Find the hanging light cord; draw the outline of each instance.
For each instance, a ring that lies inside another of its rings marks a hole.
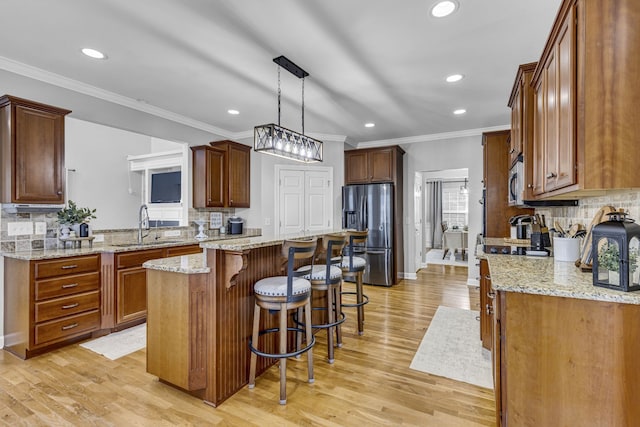
[[[303,76],[302,81],[302,132],[303,136],[305,132],[304,119],[304,83],[305,79]]]

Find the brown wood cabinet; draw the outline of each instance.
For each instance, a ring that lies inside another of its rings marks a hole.
[[[100,328],[100,254],[32,261],[4,257],[5,349],[24,359],[89,336]]]
[[[482,342],[482,346],[487,349],[491,350],[493,346],[493,307],[492,303],[494,292],[491,288],[491,280],[489,271],[488,262],[486,259],[480,259],[479,271],[480,275],[480,338]]]
[[[250,207],[250,161],[251,147],[231,141],[216,141],[207,146],[200,146],[192,147],[193,161],[193,206],[197,208],[218,207],[241,207],[246,208]]]
[[[640,123],[635,116],[636,101],[640,92],[637,74],[640,58],[636,47],[640,44],[640,32],[635,30],[640,14],[640,2],[633,0],[606,1],[564,0],[561,6],[531,82],[535,90],[534,139],[536,153],[534,171],[536,190],[539,198],[558,197],[578,197],[601,193],[606,189],[640,188],[640,168],[636,167],[636,137],[640,132]]]
[[[203,252],[197,243],[180,246],[111,253],[102,253],[102,266],[103,278],[102,282],[101,329],[110,330],[121,330],[145,322],[147,314],[147,270],[141,265],[148,260]]]
[[[523,196],[523,200],[533,200],[533,147],[534,121],[533,117],[534,111],[534,94],[533,89],[530,84],[537,62],[520,65],[517,72],[515,81],[509,101],[508,105],[512,109],[511,120],[510,149],[510,164],[512,165],[521,158],[524,166],[524,177],[525,188]]]
[[[206,322],[207,310],[208,274],[183,274],[149,269],[148,274],[150,286],[148,295],[147,344],[147,372],[157,376],[164,381],[189,391],[205,389],[207,383],[207,343],[210,338],[207,334]]]
[[[500,406],[497,415],[502,414],[501,426],[558,426],[562,425],[581,426],[616,426],[635,425],[640,416],[640,408],[635,399],[640,391],[640,371],[637,367],[637,355],[640,350],[640,324],[636,321],[640,315],[640,305],[500,291],[497,310],[500,349],[495,360],[499,364],[496,376],[496,403]]]
[[[353,150],[344,151],[345,161],[345,185],[376,183],[394,183],[394,230],[393,253],[393,286],[398,282],[398,271],[404,268],[403,233],[403,160],[404,150],[398,146]]]
[[[510,237],[510,225],[508,220],[511,216],[525,214],[533,214],[533,209],[509,206],[508,197],[509,145],[510,130],[499,131],[483,133],[482,139],[483,151],[483,163],[484,176],[483,180],[485,196],[483,201],[484,216],[483,231],[484,237]]]
[[[402,157],[404,150],[397,146],[380,148],[353,150],[345,151],[345,184],[381,183],[388,182],[394,182],[397,178],[398,170],[402,171]]]
[[[65,203],[64,125],[65,115],[71,111],[7,95],[0,98],[0,142],[2,175],[0,189],[2,203],[27,203],[60,204]]]

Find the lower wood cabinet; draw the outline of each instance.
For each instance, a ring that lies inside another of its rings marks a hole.
[[[89,336],[100,328],[100,253],[91,255],[41,260],[24,260],[4,257],[5,339],[5,349],[24,359]]]
[[[103,275],[102,320],[101,329],[120,330],[145,322],[147,315],[147,270],[141,266],[146,261],[155,259],[203,252],[197,243],[175,247],[159,248],[111,253],[103,253]]]

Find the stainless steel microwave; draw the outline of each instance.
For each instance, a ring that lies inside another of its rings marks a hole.
[[[524,165],[522,161],[519,160],[511,167],[510,172],[509,182],[508,201],[510,206],[520,206],[524,205],[523,198],[525,188],[524,177]]]

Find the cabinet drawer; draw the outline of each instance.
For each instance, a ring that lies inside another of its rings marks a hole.
[[[35,326],[34,345],[37,346],[52,343],[84,334],[98,329],[100,322],[100,315],[99,310],[92,310],[92,311],[70,316],[60,319],[39,324]]]
[[[165,250],[163,249],[150,249],[152,250],[138,251],[126,253],[116,254],[116,260],[115,264],[117,269],[136,267],[141,266],[145,262],[149,260],[154,259],[164,258]]]
[[[39,279],[70,274],[99,271],[100,263],[100,258],[98,254],[90,256],[67,258],[45,261],[39,261],[35,263],[35,279]]]
[[[39,301],[51,298],[65,296],[99,289],[100,283],[100,275],[97,271],[93,273],[89,273],[59,278],[35,281],[35,293],[34,297],[36,301]]]
[[[99,291],[94,291],[55,299],[35,304],[35,321],[36,323],[50,320],[91,310],[98,309],[100,305]]]
[[[189,246],[170,247],[166,249],[166,256],[168,257],[186,255],[193,254],[202,253],[203,249],[198,245],[187,245]]]

